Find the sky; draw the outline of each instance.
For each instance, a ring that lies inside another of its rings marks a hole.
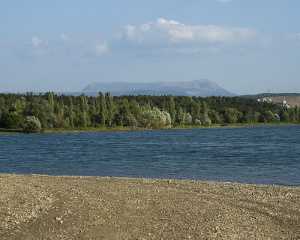
[[[300,92],[300,0],[153,0],[149,1],[133,0],[91,0],[87,1],[77,0],[53,0],[49,1],[31,0],[0,0],[0,92],[49,91],[80,91],[87,85],[94,82],[137,82],[186,81],[208,79],[237,94],[245,94],[265,92]]]

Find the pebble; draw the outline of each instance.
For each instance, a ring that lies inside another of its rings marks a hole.
[[[56,217],[55,220],[61,224],[63,224],[63,222],[62,217]]]

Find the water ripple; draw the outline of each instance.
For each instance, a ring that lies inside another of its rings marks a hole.
[[[34,173],[56,175],[85,175],[172,178],[212,180],[291,185],[300,185],[300,126],[290,126],[288,127],[268,127],[225,129],[202,129],[110,133],[106,132],[84,133],[43,134],[27,135],[18,134],[10,135],[0,135],[0,172],[11,173]]]

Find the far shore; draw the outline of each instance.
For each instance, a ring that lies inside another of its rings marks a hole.
[[[193,126],[195,125],[187,126],[179,126],[168,128],[155,129],[143,128],[121,127],[110,127],[112,128],[105,127],[101,127],[95,128],[91,127],[87,128],[69,129],[56,128],[50,129],[44,129],[40,132],[42,133],[67,133],[90,132],[119,132],[140,131],[144,131],[167,130],[178,130],[201,129],[205,129],[228,128],[238,128],[261,127],[267,126],[271,127],[294,126],[300,126],[300,124],[298,123],[254,123],[244,124],[240,123],[242,124],[216,124],[209,126]],[[3,133],[23,133],[22,129],[6,129],[0,128],[0,134]]]
[[[197,240],[206,239],[300,239],[300,187],[290,187],[228,183],[174,180],[140,179],[105,177],[68,177],[33,175],[16,175],[0,174],[0,239],[126,239],[193,239]]]

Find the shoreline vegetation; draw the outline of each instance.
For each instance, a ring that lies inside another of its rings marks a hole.
[[[240,97],[204,97],[166,96],[113,96],[108,93],[99,93],[98,96],[70,96],[58,95],[51,92],[43,94],[0,94],[0,132],[19,132],[32,133],[58,131],[108,131],[168,129],[202,128],[253,126],[264,124],[300,124],[300,107],[291,107],[286,104],[277,104],[269,102],[262,102],[255,99]]]
[[[0,201],[0,239],[7,239],[128,239],[300,239],[300,187],[291,187],[194,181],[186,180],[140,179],[105,177],[72,177],[33,175],[22,175],[0,174],[0,187],[2,191]]]
[[[87,128],[69,129],[64,129],[60,128],[54,129],[43,129],[40,131],[35,133],[41,133],[45,134],[50,133],[67,133],[90,132],[120,132],[143,131],[155,131],[166,130],[164,131],[173,130],[184,130],[203,129],[207,129],[230,128],[240,128],[263,127],[275,127],[296,126],[300,126],[300,123],[257,123],[255,124],[232,124],[216,125],[218,124],[207,126],[179,126],[168,128],[159,128],[155,129],[147,128],[143,128],[121,127],[116,127],[106,128],[100,127],[96,128],[92,127]],[[27,133],[22,129],[1,129],[0,127],[0,134],[3,133]]]

